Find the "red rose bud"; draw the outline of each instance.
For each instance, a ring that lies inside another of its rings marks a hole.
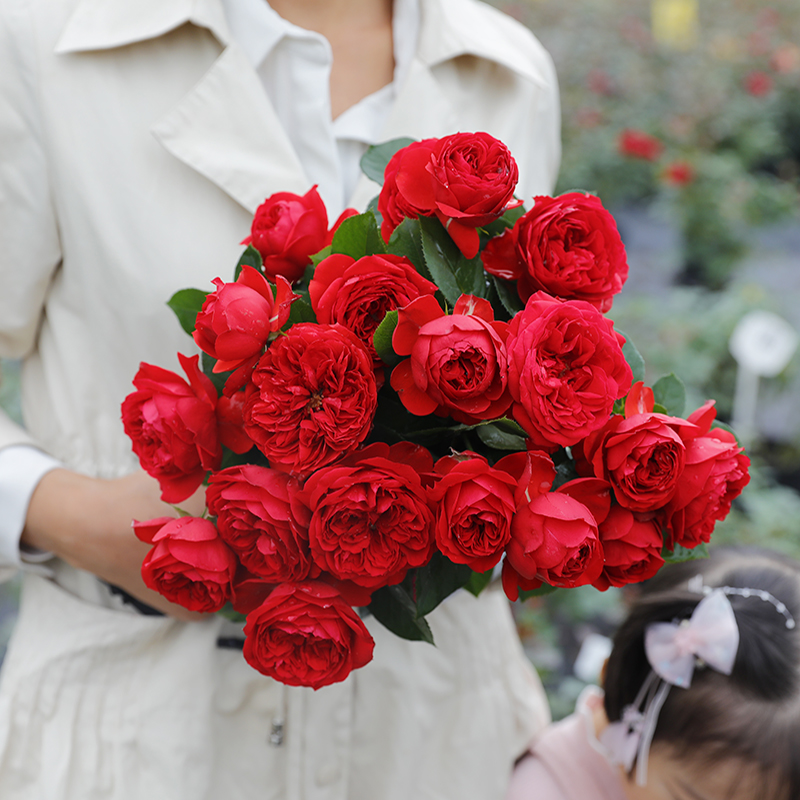
[[[601,591],[605,591],[611,586],[619,587],[644,581],[654,576],[665,563],[661,555],[663,543],[660,520],[644,515],[638,515],[631,511],[620,506],[613,506],[606,518],[599,526],[599,535],[604,555],[603,571],[593,585]]]
[[[212,383],[198,368],[199,356],[188,358],[179,354],[178,358],[189,379],[189,383],[175,373],[143,362],[133,381],[137,389],[122,402],[122,419],[125,432],[132,441],[132,448],[144,470],[159,481],[163,500],[169,503],[178,503],[189,497],[202,483],[208,470],[219,468],[222,456],[215,412],[217,396]]]
[[[279,192],[271,195],[256,211],[249,236],[241,244],[251,244],[262,256],[265,274],[272,277],[280,275],[290,282],[300,280],[307,265],[311,263],[311,257],[325,246],[328,234],[328,217],[323,201],[314,186],[303,196],[288,192]]]
[[[680,477],[675,494],[667,509],[668,546],[672,548],[676,544],[692,549],[702,542],[708,542],[717,521],[725,518],[729,512],[733,501],[742,491],[750,479],[748,470],[750,461],[731,433],[721,429],[715,429],[690,441],[687,445],[684,470]]]
[[[503,143],[486,133],[472,133],[457,133],[438,140],[427,140],[414,145],[393,164],[387,165],[387,176],[391,172],[391,182],[385,183],[379,199],[379,211],[383,214],[385,210],[383,233],[386,238],[404,216],[436,215],[466,258],[473,258],[479,251],[479,237],[476,229],[500,217],[513,204],[513,193],[518,180],[518,168],[509,150]],[[395,218],[399,210],[400,219]]]
[[[568,193],[555,198],[536,196],[534,206],[501,236],[491,239],[482,255],[485,271],[500,277],[516,281],[520,298],[525,302],[535,292],[541,290],[559,298],[585,300],[603,312],[611,308],[614,295],[620,292],[628,276],[626,252],[613,217],[596,197],[579,193]]]
[[[244,415],[246,431],[275,468],[297,475],[306,475],[356,449],[369,433],[377,404],[377,388],[370,354],[354,334],[341,325],[295,324],[285,334],[274,341],[260,360],[247,387]]]
[[[599,539],[597,521],[587,506],[565,493],[558,491],[540,495],[518,508],[512,524],[511,537],[505,558],[513,570],[528,581],[542,581],[552,586],[563,587],[574,587],[593,583],[603,570],[603,551]]]
[[[614,331],[613,324],[589,304],[581,301],[561,301],[539,291],[529,299],[525,308],[510,321],[506,347],[508,358],[508,387],[514,402],[512,409],[514,418],[526,431],[536,446],[546,449],[573,445],[604,425],[610,416],[615,400],[624,397],[631,386],[632,372],[622,353],[623,337]]]
[[[618,139],[618,149],[621,155],[648,161],[656,161],[660,156],[663,151],[664,146],[660,140],[642,131],[633,129],[626,129],[621,132]]]
[[[224,606],[231,594],[231,585],[238,563],[236,557],[220,538],[215,527],[209,520],[191,517],[173,518],[165,517],[143,522],[133,522],[134,531],[140,540],[154,545],[142,563],[142,577],[148,587],[158,592],[167,599],[192,611],[205,612],[217,612]]]
[[[339,323],[353,332],[364,344],[372,356],[375,367],[383,365],[374,349],[373,334],[387,312],[404,306],[422,295],[433,295],[437,290],[436,285],[422,277],[408,259],[393,255],[370,255],[356,260],[344,254],[334,254],[320,262],[309,285],[309,295],[319,323]]]
[[[413,414],[422,416],[434,413],[452,418],[467,424],[503,416],[512,401],[507,389],[505,340],[508,324],[495,320],[489,301],[465,295],[458,299],[451,315],[446,315],[432,295],[424,295],[398,311],[398,324],[393,335],[393,349],[397,354],[411,356],[392,370],[391,383],[406,408]]]
[[[424,463],[420,461],[419,447],[411,455],[411,463],[404,463],[403,458],[407,448],[376,443],[345,459],[343,463],[318,470],[306,480],[302,497],[312,513],[309,529],[310,548],[315,562],[337,579],[346,580],[371,589],[401,582],[409,568],[421,566],[430,559],[434,544],[433,515],[421,476],[433,468],[432,458],[428,453]]]
[[[307,509],[297,498],[298,483],[284,473],[254,465],[243,465],[225,469],[212,475],[206,493],[209,512],[216,517],[220,536],[236,553],[242,564],[255,576],[272,583],[304,580],[312,570],[307,531],[309,516]]]
[[[358,615],[341,598],[334,588],[318,581],[298,584],[288,583],[277,586],[263,603],[247,615],[243,654],[248,663],[259,672],[287,685],[311,687],[315,689],[344,680],[352,670],[362,667],[372,659],[374,641]]]
[[[437,506],[435,534],[439,550],[452,562],[467,565],[476,572],[484,572],[498,563],[511,535],[511,522],[516,507],[514,496],[517,483],[508,473],[490,467],[486,458],[468,452],[458,457],[448,456],[437,461],[436,470],[441,476],[430,492],[430,498]]]
[[[277,276],[274,296],[273,288],[261,274],[250,266],[243,266],[236,283],[224,283],[217,277],[213,282],[218,289],[208,295],[197,317],[193,337],[199,348],[217,360],[212,371],[219,373],[237,369],[255,356],[260,355],[271,333],[279,330],[288,320],[291,304],[296,298],[285,278]]]

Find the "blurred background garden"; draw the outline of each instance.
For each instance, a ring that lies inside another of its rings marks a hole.
[[[628,253],[631,276],[609,315],[644,355],[649,383],[673,371],[687,384],[687,413],[714,396],[721,420],[734,423],[752,458],[752,480],[724,522],[718,524],[712,542],[759,543],[800,557],[800,356],[793,346],[800,323],[800,9],[797,0],[571,0],[496,0],[492,3],[531,27],[555,59],[561,85],[564,151],[558,192],[579,188],[599,195],[616,216]],[[595,681],[608,639],[625,608],[622,590],[601,593],[589,588],[558,592],[516,605],[517,622],[527,651],[545,681],[556,718],[569,712],[582,685]],[[18,582],[0,587],[0,655],[15,620]],[[19,364],[4,361],[0,403],[19,419]],[[736,328],[744,344],[732,356],[730,342]]]

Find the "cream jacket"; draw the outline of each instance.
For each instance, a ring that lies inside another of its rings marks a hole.
[[[118,411],[141,360],[178,370],[176,352],[195,352],[164,302],[180,287],[210,287],[211,278],[230,276],[256,206],[274,191],[306,192],[308,181],[249,61],[230,37],[219,0],[0,0],[0,356],[23,357],[23,407],[27,431],[0,419],[0,446],[31,441],[77,471],[111,478],[137,468]],[[459,592],[431,616],[438,647],[405,642],[374,626],[376,660],[344,683],[315,692],[280,687],[246,667],[239,652],[216,648],[219,619],[191,625],[106,608],[95,578],[57,564],[57,581],[26,574],[20,619],[0,678],[0,797],[12,800],[275,798],[282,800],[397,800],[408,798],[501,798],[513,759],[548,716],[541,689],[522,652],[503,596],[492,589],[478,600]],[[418,50],[385,128],[385,138],[439,136],[459,130],[486,130],[508,143],[520,165],[522,198],[552,190],[559,157],[557,91],[551,61],[524,28],[475,0],[423,0]],[[363,178],[350,204],[363,208],[378,188]],[[270,725],[285,717],[284,744],[268,745]]]

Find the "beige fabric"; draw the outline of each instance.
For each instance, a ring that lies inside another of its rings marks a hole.
[[[164,302],[175,290],[230,276],[255,207],[277,190],[306,192],[308,183],[247,59],[229,36],[218,0],[0,0],[0,355],[24,357],[23,404],[27,432],[1,419],[0,446],[31,440],[76,470],[113,478],[137,467],[118,417],[140,360],[178,370],[176,352],[195,352]],[[60,564],[58,583],[26,574],[21,617],[0,681],[0,796],[12,800],[127,800],[229,797],[292,800],[391,800],[403,798],[500,798],[512,760],[547,717],[543,695],[515,637],[506,602],[496,589],[479,601],[462,592],[432,615],[439,648],[397,640],[378,626],[375,662],[341,685],[321,690],[284,690],[248,669],[238,652],[215,648],[219,620],[193,625],[136,616],[99,605],[102,595],[92,577]],[[420,45],[385,130],[386,136],[436,136],[459,130],[487,130],[507,142],[520,163],[522,198],[552,189],[558,162],[557,95],[551,61],[525,29],[474,0],[423,0]],[[274,712],[286,704],[287,741],[277,749],[266,742]],[[377,189],[363,178],[352,202],[362,208]]]

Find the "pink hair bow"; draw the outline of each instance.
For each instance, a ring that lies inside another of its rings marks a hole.
[[[719,672],[727,675],[731,675],[739,643],[739,632],[734,613],[728,598],[722,589],[716,589],[704,597],[697,605],[690,619],[671,623],[654,623],[648,626],[645,632],[645,651],[653,670],[667,683],[684,688],[690,687],[697,658],[701,660]]]

